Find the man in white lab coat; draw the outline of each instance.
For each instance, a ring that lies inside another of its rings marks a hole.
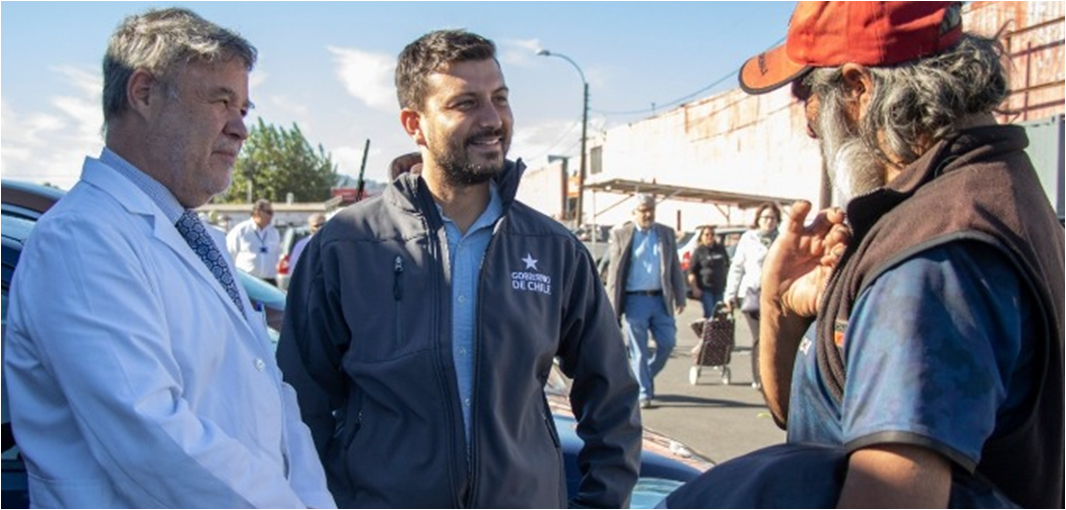
[[[12,287],[4,365],[14,434],[27,463],[31,504],[41,507],[333,507],[310,436],[300,418],[293,390],[281,380],[262,319],[238,285],[220,233],[202,225],[193,210],[228,187],[235,158],[248,134],[243,119],[249,107],[248,75],[256,59],[256,49],[237,34],[217,26],[184,9],[165,9],[128,17],[113,34],[104,61],[106,146],[99,158],[86,158],[79,183],[39,221],[23,252]]]

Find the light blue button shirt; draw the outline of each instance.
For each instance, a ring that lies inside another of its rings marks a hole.
[[[631,262],[626,281],[625,291],[653,291],[662,289],[661,276],[661,250],[654,228],[644,230],[636,228],[633,235],[631,254]]]
[[[441,212],[446,233],[452,281],[452,348],[461,406],[463,414],[467,444],[470,445],[474,375],[474,357],[479,275],[483,258],[493,234],[494,225],[502,214],[502,203],[495,183],[490,183],[490,200],[485,210],[463,235],[456,224]]]

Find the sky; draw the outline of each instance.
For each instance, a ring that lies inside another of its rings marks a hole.
[[[736,87],[736,72],[745,59],[782,42],[794,2],[217,2],[195,3],[108,2],[4,2],[0,23],[0,94],[2,101],[0,172],[3,178],[47,182],[67,189],[77,181],[84,156],[97,156],[102,148],[100,92],[102,85],[101,62],[110,34],[124,17],[154,7],[187,6],[217,24],[237,31],[259,49],[259,60],[251,76],[250,96],[255,105],[246,122],[251,126],[259,120],[285,127],[298,126],[314,147],[321,144],[344,175],[358,177],[366,141],[370,139],[365,178],[384,182],[392,158],[417,148],[401,129],[393,79],[396,57],[405,45],[427,32],[443,28],[463,28],[495,40],[516,123],[509,158],[520,158],[533,168],[545,164],[549,155],[579,155],[583,88],[579,72],[563,58],[536,56],[541,48],[570,57],[581,69],[590,87],[589,138],[612,127],[649,118],[677,106]]]

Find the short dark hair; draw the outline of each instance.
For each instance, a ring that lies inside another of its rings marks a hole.
[[[479,35],[460,29],[456,30],[439,30],[428,33],[406,46],[399,56],[395,74],[395,83],[400,107],[418,110],[423,107],[427,93],[426,79],[429,74],[446,69],[451,65],[458,62],[496,59],[496,47],[492,41]]]
[[[158,9],[125,18],[112,35],[103,60],[104,89],[102,97],[105,126],[128,109],[126,87],[130,78],[137,69],[145,70],[160,81],[167,82],[173,73],[191,61],[220,62],[236,58],[241,60],[249,71],[254,67],[257,57],[257,49],[237,33],[206,20],[190,10],[179,8]]]
[[[258,199],[253,205],[252,211],[253,215],[271,209],[272,204],[269,200],[265,199]]]

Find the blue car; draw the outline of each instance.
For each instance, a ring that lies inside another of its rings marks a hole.
[[[674,490],[712,466],[710,461],[678,442],[645,428],[639,481],[632,495],[631,507],[636,508],[652,508]],[[63,196],[63,190],[24,183],[14,183],[4,180],[2,193],[3,205],[0,233],[2,240],[2,276],[3,325],[5,333],[9,286],[23,247],[40,215]],[[568,492],[575,494],[581,480],[576,457],[584,443],[576,433],[576,423],[569,405],[569,383],[557,368],[552,371],[545,388],[563,451]],[[28,508],[29,502],[25,467],[12,436],[7,409],[6,386],[3,397],[3,445],[2,508]],[[286,293],[248,274],[238,271],[240,281],[256,308],[266,310],[271,337],[276,343],[284,311]]]

